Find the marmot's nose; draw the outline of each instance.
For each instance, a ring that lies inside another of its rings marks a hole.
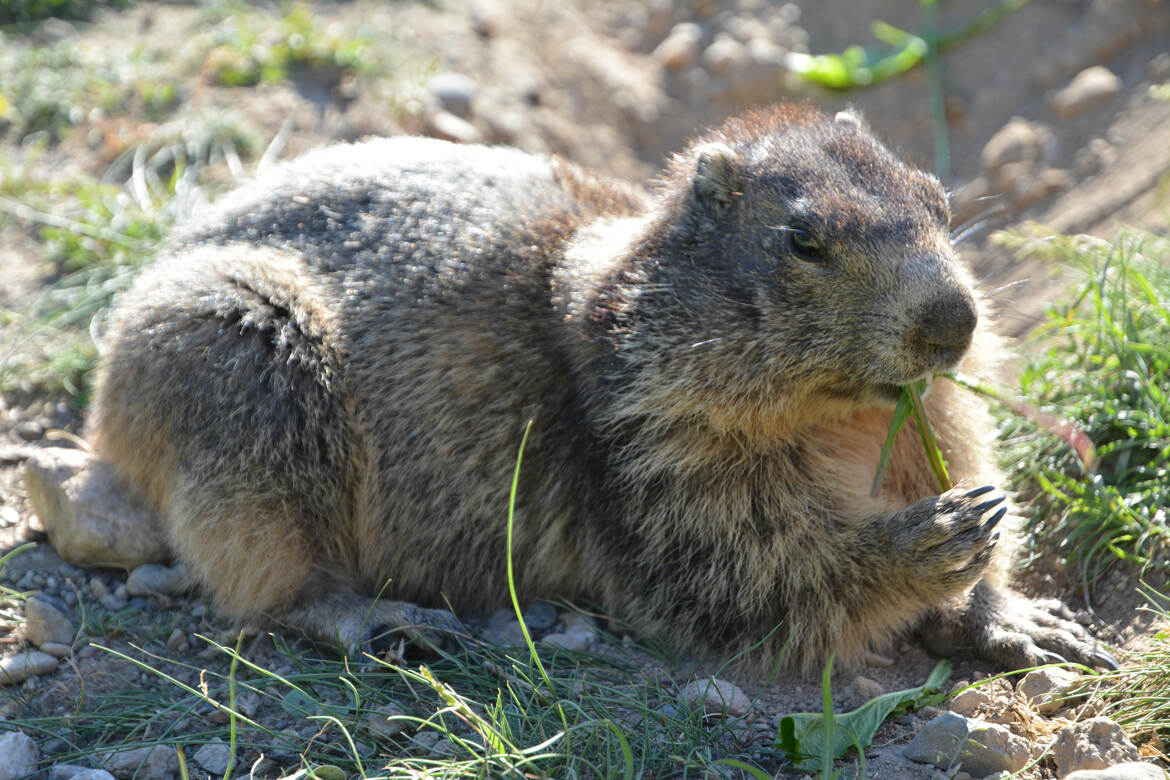
[[[917,333],[919,340],[930,348],[947,351],[965,351],[969,344],[978,320],[978,313],[972,296],[968,291],[960,289],[937,296],[926,305],[919,314]]]

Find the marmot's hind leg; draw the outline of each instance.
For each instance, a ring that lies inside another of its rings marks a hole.
[[[350,650],[389,627],[412,637],[424,637],[420,624],[450,625],[451,618],[397,602],[375,604],[345,583],[358,580],[355,549],[370,541],[353,538],[356,495],[363,468],[360,433],[352,429],[339,362],[330,345],[333,329],[326,293],[313,284],[313,274],[295,254],[231,245],[203,248],[147,272],[123,305],[107,343],[89,435],[98,455],[110,461],[156,510],[171,547],[210,596],[220,612],[243,620],[266,619],[296,627],[325,642],[338,639]]]
[[[323,642],[335,642],[348,652],[370,652],[377,654],[396,647],[402,639],[425,648],[454,647],[465,633],[453,615],[445,610],[426,609],[407,602],[368,598],[359,594],[343,582],[324,572],[317,572],[296,596],[292,607],[279,617],[281,621]]]
[[[966,603],[936,610],[923,621],[920,633],[928,648],[941,655],[948,656],[960,652],[971,653],[1009,669],[1021,669],[1048,664],[1069,662],[1114,669],[1118,666],[1117,662],[1075,618],[1069,609],[1055,600],[1033,601],[981,582],[972,591]]]

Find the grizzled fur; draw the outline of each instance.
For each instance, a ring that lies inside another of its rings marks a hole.
[[[1081,628],[1002,589],[1013,540],[997,494],[969,489],[1003,482],[991,460],[992,424],[980,401],[939,382],[927,401],[953,475],[963,486],[940,496],[912,431],[903,436],[876,498],[869,487],[900,385],[959,363],[971,344],[978,308],[968,272],[951,252],[946,198],[935,179],[896,160],[850,113],[831,118],[804,107],[783,107],[731,120],[678,155],[651,193],[593,176],[569,164],[512,151],[404,137],[319,150],[243,187],[178,236],[171,251],[122,298],[106,342],[90,436],[94,446],[156,509],[173,547],[224,612],[243,618],[267,617],[354,646],[386,627],[416,634],[451,625],[442,605],[477,613],[506,604],[504,515],[517,446],[526,420],[536,421],[521,475],[514,545],[521,597],[590,597],[639,626],[703,650],[738,650],[770,633],[762,659],[817,664],[831,651],[853,660],[927,619],[935,649],[966,649],[1011,665],[1062,657],[1105,664]],[[967,361],[986,360],[998,347],[980,332]]]

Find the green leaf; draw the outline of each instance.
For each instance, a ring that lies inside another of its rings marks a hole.
[[[936,665],[922,686],[881,695],[850,712],[833,716],[833,734],[830,754],[832,758],[840,758],[855,742],[862,751],[870,745],[878,727],[892,714],[901,714],[940,702],[945,697],[940,688],[951,674],[950,664],[944,660]],[[796,713],[780,718],[776,745],[800,771],[818,771],[825,754],[825,735],[826,719],[824,713]]]

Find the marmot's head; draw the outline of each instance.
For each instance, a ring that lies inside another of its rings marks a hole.
[[[969,346],[979,313],[967,271],[957,262],[949,238],[947,198],[937,179],[899,161],[848,111],[832,118],[805,107],[782,107],[729,120],[677,156],[660,190],[659,209],[642,241],[631,248],[643,260],[643,282],[630,313],[625,346],[678,394],[677,403],[697,410],[706,407],[765,406],[795,399],[834,406],[893,402],[904,384],[956,365]]]

